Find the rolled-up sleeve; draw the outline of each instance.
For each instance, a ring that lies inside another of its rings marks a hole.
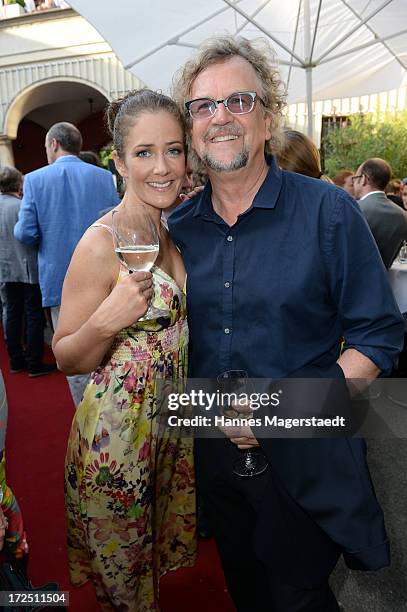
[[[374,362],[384,374],[389,373],[397,363],[398,356],[403,346],[404,322],[394,298],[381,257],[369,228],[357,204],[345,194],[338,194],[331,216],[324,246],[325,264],[333,300],[337,307],[345,341],[345,349],[354,348]]]
[[[30,245],[37,244],[40,239],[40,231],[38,221],[37,210],[31,187],[30,178],[26,176],[24,183],[24,196],[21,203],[18,220],[14,228],[14,235],[16,239],[25,244]]]

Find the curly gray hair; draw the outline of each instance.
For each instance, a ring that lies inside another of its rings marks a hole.
[[[280,150],[284,139],[282,130],[283,116],[283,110],[285,106],[286,90],[276,66],[275,54],[269,44],[263,39],[249,40],[243,37],[218,36],[207,39],[200,47],[197,53],[175,74],[172,85],[172,96],[186,117],[187,125],[191,127],[191,120],[185,108],[185,102],[190,98],[193,84],[198,75],[210,66],[230,59],[235,56],[242,57],[252,66],[260,80],[262,89],[261,96],[264,102],[264,112],[270,114],[272,121],[272,137],[266,142],[265,149],[266,153],[274,153]]]

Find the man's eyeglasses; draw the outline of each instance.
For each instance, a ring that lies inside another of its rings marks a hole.
[[[257,99],[264,105],[263,101],[256,92],[246,91],[248,92],[236,92],[231,94],[224,99],[216,100],[209,98],[201,98],[192,100],[185,103],[186,108],[193,119],[203,119],[211,117],[215,114],[219,104],[223,103],[230,113],[240,115],[250,113],[253,109]]]
[[[351,177],[351,180],[353,184],[354,182],[354,181],[363,177],[365,175],[363,174],[359,175],[355,175]]]

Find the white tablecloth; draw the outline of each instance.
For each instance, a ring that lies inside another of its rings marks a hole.
[[[391,286],[396,300],[399,307],[402,313],[407,312],[407,263],[394,262],[388,272]]]

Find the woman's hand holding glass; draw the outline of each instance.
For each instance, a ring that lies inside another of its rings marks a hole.
[[[159,232],[148,212],[147,208],[140,203],[132,207],[123,205],[112,212],[112,220],[113,238],[115,247],[115,251],[121,263],[132,273],[140,271],[149,271],[154,264],[159,253]],[[146,312],[144,313],[143,320],[147,320],[157,318],[161,316],[166,316],[168,312],[157,308],[150,304]]]
[[[153,295],[153,285],[152,274],[149,272],[135,272],[121,278],[112,291],[99,307],[94,315],[97,327],[101,330],[103,334],[109,337],[115,335],[123,329],[132,325],[144,316],[147,311]]]

